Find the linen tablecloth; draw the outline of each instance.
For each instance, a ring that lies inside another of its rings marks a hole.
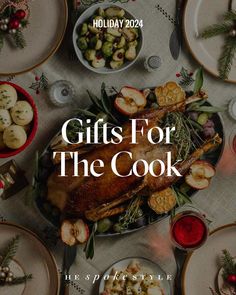
[[[84,107],[91,104],[85,90],[89,89],[96,93],[100,93],[100,86],[103,81],[109,86],[121,87],[128,84],[138,88],[150,87],[161,84],[169,80],[178,80],[176,74],[183,66],[190,71],[195,70],[198,66],[187,52],[183,52],[177,62],[172,59],[169,49],[169,38],[173,29],[175,5],[175,1],[171,0],[122,0],[109,2],[117,2],[130,10],[136,17],[144,20],[144,46],[141,56],[134,66],[126,71],[112,75],[98,75],[87,70],[77,61],[69,61],[68,56],[68,50],[66,40],[62,45],[57,54],[42,66],[28,73],[14,77],[1,77],[1,80],[8,80],[20,85],[30,92],[33,96],[39,112],[39,127],[36,137],[31,145],[22,153],[13,158],[26,172],[27,179],[31,182],[36,151],[42,151],[52,137],[60,128],[63,122],[72,115],[77,106]],[[141,256],[148,258],[160,264],[167,273],[175,275],[175,264],[168,236],[168,220],[166,219],[141,231],[129,235],[112,238],[97,238],[96,243],[95,256],[93,260],[86,260],[83,251],[83,247],[79,247],[76,261],[71,270],[71,274],[80,274],[81,280],[72,282],[70,294],[98,294],[98,281],[93,285],[91,280],[87,281],[81,278],[87,274],[91,276],[101,274],[112,264],[116,261],[126,257]],[[228,145],[230,132],[235,126],[226,113],[222,113],[226,135],[226,144],[224,156],[216,175],[208,189],[198,193],[193,197],[193,201],[200,209],[204,210],[212,221],[211,227],[215,228],[221,225],[236,221],[235,211],[236,207],[236,161]],[[15,196],[5,201],[0,200],[0,218],[28,227],[38,234],[46,241],[51,232],[51,228],[45,220],[41,217],[36,209],[25,205],[27,188]],[[38,91],[30,88],[43,73],[47,77],[49,84],[61,79],[68,80],[74,84],[77,92],[76,102],[72,105],[61,109],[51,105],[49,101],[47,91],[43,90]],[[236,86],[221,81],[206,74],[204,87],[209,92],[209,101],[218,106],[226,106],[229,100],[235,96]],[[144,70],[144,59],[151,54],[159,55],[163,64],[156,73],[149,73]],[[53,253],[58,261],[58,268],[61,268],[62,246],[60,242],[55,246],[51,244]],[[85,8],[82,4],[90,4],[98,1],[82,1],[81,9]],[[7,161],[1,160],[0,165]]]

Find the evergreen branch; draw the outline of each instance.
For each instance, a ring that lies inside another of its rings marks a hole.
[[[17,285],[25,283],[29,280],[31,280],[33,278],[32,274],[28,274],[30,275],[26,275],[22,277],[17,277],[13,278],[12,283],[11,281],[10,285]]]
[[[234,37],[230,37],[230,36],[226,38],[224,47],[221,55],[219,59],[218,66],[219,70],[220,78],[224,80],[228,78],[233,62],[235,53],[236,53],[236,41]]]
[[[220,24],[215,24],[207,28],[201,33],[200,33],[199,37],[205,39],[207,39],[218,35],[227,33],[231,30],[233,26],[231,22],[224,22]]]
[[[222,260],[224,273],[223,274],[223,278],[226,279],[228,275],[232,274],[236,274],[236,263],[235,265],[234,260],[232,256],[231,255],[228,250],[223,250],[223,255]]]
[[[2,255],[2,257],[3,257],[0,265],[2,266],[0,267],[7,267],[16,254],[19,243],[19,238],[20,238],[17,234],[17,236],[13,238],[4,251]]]
[[[14,34],[12,34],[13,40],[15,44],[15,46],[21,49],[25,48],[26,44],[26,42],[23,34],[20,30],[16,30],[18,31]]]
[[[192,85],[194,81],[193,77],[189,74],[188,70],[183,67],[182,68],[180,72],[182,78],[180,82],[179,83],[180,86],[183,87],[191,86]]]
[[[224,20],[227,21],[235,21],[236,19],[236,11],[231,10],[227,12],[226,12],[224,16]]]

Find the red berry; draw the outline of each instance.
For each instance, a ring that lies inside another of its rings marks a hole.
[[[181,77],[181,75],[182,74],[178,73],[177,72],[176,77],[180,78],[178,77]]]
[[[20,9],[21,10],[17,10],[14,15],[17,19],[21,20],[25,18],[26,16],[26,12],[24,10]]]
[[[40,92],[39,90],[36,90],[36,91],[37,96]]]
[[[19,28],[19,24],[20,24],[19,20],[18,20],[14,18],[10,20],[9,25],[9,29],[18,29]]]
[[[193,76],[193,73],[191,71],[189,75],[192,76]]]
[[[37,76],[35,76],[35,81],[39,81],[41,79]]]
[[[236,275],[232,275],[234,274],[230,275],[227,277],[227,282],[232,285],[236,285]]]

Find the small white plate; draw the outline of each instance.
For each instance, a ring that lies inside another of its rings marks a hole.
[[[222,15],[227,12],[228,8],[229,1],[227,0],[224,1],[220,0],[188,0],[186,6],[184,14],[184,31],[186,42],[194,58],[209,72],[213,75],[219,77],[218,66],[218,60],[221,54],[224,43],[224,36],[220,35],[212,38],[206,39],[201,39],[197,38],[200,32],[209,26],[219,22],[222,18]],[[236,83],[236,62],[234,61],[228,80],[230,82]]]
[[[126,13],[126,18],[131,19],[135,19],[137,18],[133,15],[123,7],[119,6],[119,5],[99,3],[94,5],[90,7],[80,16],[75,25],[73,33],[73,42],[76,54],[81,63],[88,69],[94,72],[101,74],[110,74],[120,72],[126,69],[127,69],[134,64],[137,60],[142,50],[143,44],[144,41],[142,28],[140,28],[140,37],[139,44],[137,48],[137,55],[134,61],[126,61],[122,67],[118,69],[111,69],[107,67],[97,69],[91,66],[89,62],[85,59],[81,51],[78,47],[76,41],[78,37],[78,35],[77,30],[80,25],[88,20],[98,9],[100,7],[104,9],[111,7],[118,7],[124,9]]]
[[[221,267],[221,263],[220,258],[222,254],[222,250],[227,249],[230,253],[235,254],[236,236],[236,224],[231,224],[220,228],[213,232],[208,239],[205,245],[200,248],[189,255],[187,259],[183,270],[182,281],[182,291],[183,295],[200,295],[211,295],[210,288],[216,289],[218,286],[218,272]]]
[[[130,258],[126,258],[119,261],[115,263],[104,273],[103,277],[110,275],[111,272],[113,268],[117,270],[117,271],[124,270],[127,268],[130,263],[134,260],[140,263],[142,269],[147,270],[148,270],[150,274],[159,275],[164,279],[160,281],[160,285],[163,291],[164,291],[164,295],[170,295],[172,294],[170,281],[167,280],[167,275],[161,267],[155,263],[145,258],[137,257]],[[100,282],[99,291],[99,295],[103,293],[104,291],[105,285],[105,281],[102,279]]]
[[[10,266],[13,272],[17,276],[21,276],[25,274],[32,274],[33,278],[24,284],[16,286],[8,286],[0,287],[0,295],[26,295],[30,294],[35,295],[59,295],[59,275],[55,261],[51,253],[39,239],[37,236],[30,231],[20,226],[7,223],[0,223],[0,249],[8,244],[8,242],[18,234],[20,237],[19,246],[14,260]]]

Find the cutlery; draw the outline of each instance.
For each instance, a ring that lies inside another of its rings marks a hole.
[[[187,252],[179,249],[177,248],[175,248],[174,251],[174,255],[176,263],[177,269],[177,270],[174,283],[174,290],[175,290],[174,294],[177,295],[182,295],[181,286],[181,280],[182,270],[185,260],[187,256]]]
[[[64,248],[63,266],[62,269],[61,280],[60,295],[69,295],[69,280],[67,280],[66,281],[65,276],[70,274],[69,273],[71,267],[75,260],[77,252],[77,246],[72,246],[72,247],[65,245]]]
[[[179,56],[182,44],[182,10],[185,0],[176,0],[176,8],[175,23],[175,27],[171,35],[169,43],[169,46],[171,54],[174,60],[177,60]]]

